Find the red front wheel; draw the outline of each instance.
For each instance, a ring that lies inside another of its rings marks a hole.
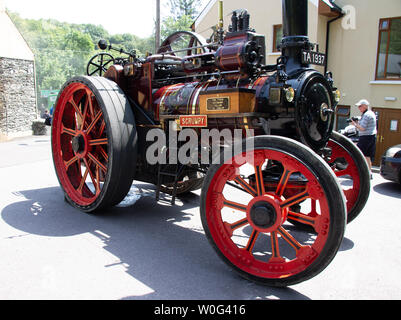
[[[254,137],[254,148],[248,150],[244,144],[244,152],[235,156],[221,165],[211,166],[204,184],[201,197],[201,216],[206,235],[217,252],[228,265],[245,277],[256,282],[273,286],[286,286],[298,283],[313,277],[322,271],[331,261],[337,253],[343,238],[346,221],[345,199],[334,174],[323,160],[302,144],[286,138],[269,136]],[[297,228],[288,222],[288,218],[311,226],[312,228]],[[271,183],[273,175],[277,177],[277,183]]]
[[[134,177],[136,161],[136,146],[137,140],[134,117],[125,96],[115,83],[104,78],[96,77],[77,77],[67,82],[61,92],[58,98],[53,118],[52,137],[52,146],[53,160],[56,173],[67,200],[74,206],[86,212],[93,212],[100,209],[117,204],[125,197],[131,186]]]

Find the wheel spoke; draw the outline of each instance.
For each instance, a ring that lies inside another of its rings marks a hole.
[[[64,162],[66,170],[68,170],[70,166],[79,160],[78,156],[74,156],[73,158],[68,161],[66,161]]]
[[[91,178],[92,182],[95,187],[96,184],[96,180],[91,169],[90,168],[90,162],[85,159],[84,158],[84,162],[87,169]]]
[[[285,169],[283,173],[280,181],[278,185],[276,190],[276,194],[279,196],[281,196],[283,195],[289,179],[292,173],[290,170]]]
[[[96,116],[94,120],[92,122],[88,127],[86,130],[86,134],[89,134],[92,130],[101,117],[103,112],[99,111]]]
[[[102,119],[102,123],[99,130],[99,137],[103,135],[106,125],[105,121],[103,120]]]
[[[73,99],[72,99],[69,101],[71,105],[72,105],[76,112],[78,116],[82,119],[83,119],[83,117],[82,113],[80,109]]]
[[[226,226],[231,232],[232,235],[232,232],[244,226],[249,224],[249,222],[247,218],[240,220],[231,224],[226,223]]]
[[[101,147],[100,146],[99,151],[100,153],[106,161],[107,163],[108,161],[108,156],[104,149]]]
[[[256,230],[255,229],[252,233],[250,238],[246,246],[245,250],[246,250],[250,253],[251,253],[253,249],[257,239],[260,233]]]
[[[90,64],[98,68],[99,70],[101,67],[102,66],[98,64],[92,61]]]
[[[63,124],[62,126],[62,132],[60,133],[65,134],[67,134],[72,136],[76,136],[77,134],[77,133],[74,129],[66,128]]]
[[[95,157],[92,153],[88,152],[88,157],[101,169],[106,173],[107,172],[107,168]]]
[[[279,247],[278,237],[278,233],[275,231],[271,233],[271,244],[272,256],[270,260],[268,261],[271,263],[281,263],[286,261],[281,257]]]
[[[104,139],[98,139],[90,140],[89,143],[90,146],[107,145],[108,143],[108,139],[106,138],[102,138]]]
[[[282,227],[279,227],[277,231],[278,231],[284,240],[298,252],[303,246],[293,237]]]
[[[225,199],[223,203],[225,207],[227,207],[238,210],[244,212],[248,211],[247,210],[247,206],[234,202],[226,200]]]
[[[90,99],[90,97],[88,94],[86,100],[85,104],[83,116],[82,120],[81,129],[82,131],[84,128],[84,127],[86,120],[88,111],[88,107],[90,102],[89,103]]]
[[[311,217],[304,214],[298,213],[291,211],[288,214],[288,218],[289,218],[300,223],[309,225],[313,227],[315,226],[316,219],[315,217]]]
[[[263,176],[262,169],[262,164],[258,165],[255,165],[255,174],[257,190],[257,194],[260,196],[264,195],[265,193],[265,189]]]
[[[311,214],[317,215],[316,207],[317,201],[315,199],[311,199]]]
[[[89,112],[91,117],[91,121],[94,117],[94,108],[93,106],[92,95],[90,91],[88,94],[88,100]]]
[[[81,180],[79,187],[78,186],[77,191],[81,194],[82,194],[82,190],[84,185],[85,185],[86,180],[89,173],[89,168],[86,168],[85,172]]]
[[[243,178],[239,177],[236,177],[234,181],[240,185],[244,190],[254,197],[258,196],[256,190],[249,185]]]
[[[304,201],[305,200],[310,197],[308,192],[306,189],[305,191],[286,200],[281,203],[280,206],[282,209],[288,207],[290,207]]]
[[[105,67],[109,64],[115,62],[113,60],[109,60],[105,62],[104,62],[103,66]]]

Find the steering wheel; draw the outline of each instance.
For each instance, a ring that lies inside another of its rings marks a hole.
[[[113,56],[108,53],[106,53],[102,52],[102,53],[97,54],[90,59],[87,66],[87,74],[88,76],[92,76],[96,74],[100,76],[101,76],[107,71],[108,67],[114,64],[115,64],[115,60]]]

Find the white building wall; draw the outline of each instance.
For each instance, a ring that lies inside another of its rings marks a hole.
[[[34,55],[24,39],[9,17],[5,11],[5,6],[3,0],[0,0],[0,57],[16,59],[29,60],[34,61]]]

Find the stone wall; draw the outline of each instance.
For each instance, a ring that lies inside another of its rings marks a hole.
[[[34,61],[5,58],[0,57],[0,135],[11,137],[32,133],[32,123],[37,117],[37,113],[35,87]]]

